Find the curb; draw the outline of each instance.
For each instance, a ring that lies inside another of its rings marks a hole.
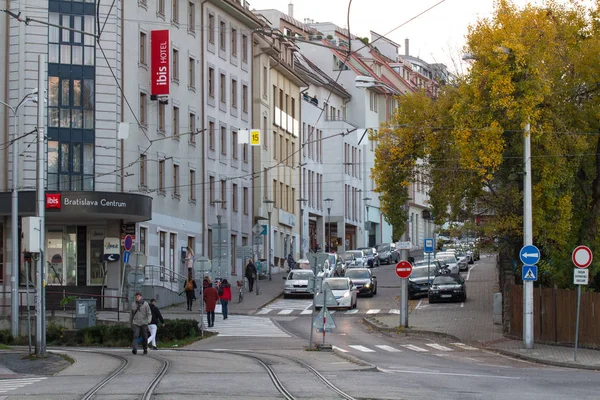
[[[394,327],[384,326],[377,323],[367,318],[362,318],[362,322],[374,329],[379,331],[386,332],[398,333],[411,334],[422,334],[433,335],[443,337],[456,341],[461,342],[462,340],[456,336],[445,333],[432,331],[422,330],[410,328],[402,328],[402,332],[398,332],[399,327]],[[482,348],[480,345],[478,347]]]
[[[350,362],[358,365],[364,367],[369,367],[367,368],[361,369],[361,371],[374,371],[374,372],[378,371],[377,367],[374,365],[364,361],[352,355],[345,353],[342,352],[334,348],[333,350],[332,348],[332,353],[333,353],[339,357],[344,359]]]
[[[600,371],[600,366],[593,366],[583,365],[565,362],[560,362],[548,360],[540,359],[526,355],[515,353],[507,350],[490,347],[484,347],[482,348],[488,351],[493,352],[509,357],[522,360],[527,361],[538,364],[575,369],[595,371]]]

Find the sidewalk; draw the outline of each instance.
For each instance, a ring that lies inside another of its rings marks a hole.
[[[551,365],[587,369],[600,369],[600,351],[585,349],[578,349],[577,356],[577,361],[574,361],[574,351],[572,347],[536,344],[533,349],[523,349],[522,341],[505,338],[502,333],[502,326],[493,324],[493,294],[498,291],[496,257],[489,256],[482,256],[480,261],[470,267],[467,283],[468,300],[462,305],[455,303],[429,305],[425,297],[409,315],[409,326],[412,331],[423,331],[439,333],[468,344],[517,358]],[[366,322],[382,330],[397,330],[399,321],[398,316],[380,315],[366,319]]]

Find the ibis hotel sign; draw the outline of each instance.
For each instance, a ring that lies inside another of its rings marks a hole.
[[[169,30],[153,30],[151,33],[151,95],[169,95],[170,87],[170,51]]]
[[[124,193],[100,192],[68,192],[64,191],[59,193],[46,193],[46,210],[49,215],[57,213],[72,215],[86,215],[99,214],[109,217],[122,218],[138,220],[142,220],[151,219],[151,209],[152,199],[147,196]]]

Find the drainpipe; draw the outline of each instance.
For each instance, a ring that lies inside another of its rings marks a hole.
[[[205,87],[205,35],[201,35],[201,50],[200,54],[202,55],[201,72],[202,79],[201,80],[201,106],[202,124],[201,149],[202,180],[204,183],[207,179],[206,170],[206,164],[205,160],[206,156],[205,152],[206,146],[206,130],[204,129],[206,125],[205,104],[205,95],[204,91]],[[201,190],[201,201],[202,243],[202,253],[205,257],[208,253],[208,248],[211,244],[207,242],[206,200],[206,190]],[[204,32],[204,5],[209,0],[203,0],[200,4],[200,17],[201,31]]]
[[[124,40],[125,42],[124,35],[125,7],[123,3],[121,10],[121,84],[123,88],[125,70],[124,65]],[[120,184],[121,188],[121,192],[124,192],[124,141],[125,140],[121,139],[120,153],[121,165]],[[125,101],[124,94],[124,89],[121,93],[121,111],[120,109],[121,117],[121,122],[124,122],[124,105]]]

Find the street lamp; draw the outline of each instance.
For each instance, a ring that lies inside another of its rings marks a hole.
[[[13,115],[13,145],[12,172],[12,201],[11,230],[12,252],[12,267],[11,290],[11,332],[14,337],[19,336],[19,298],[18,294],[19,274],[18,217],[18,169],[19,143],[17,133],[17,118],[20,107],[30,101],[33,101],[37,91],[26,95],[14,108],[1,100],[0,103],[10,110]]]
[[[367,224],[369,221],[369,201],[372,200],[370,197],[366,197],[362,199],[365,202],[366,210],[365,227],[365,229],[369,234],[371,230],[366,228]],[[369,245],[369,236],[367,233],[367,238],[366,245]],[[369,223],[369,227],[370,229],[370,225]]]
[[[215,200],[210,204],[217,206],[217,210],[216,211],[217,215],[218,235],[218,241],[219,245],[218,248],[218,278],[222,278],[221,271],[221,259],[223,250],[221,249],[222,242],[221,232],[222,233],[221,221],[222,215],[218,208],[222,208],[226,202],[225,200]]]
[[[273,280],[272,279],[271,270],[271,238],[272,234],[271,221],[271,216],[275,200],[266,199],[262,202],[267,205],[268,221],[268,226],[269,224],[268,231],[268,255],[267,259],[268,265],[268,271],[269,281]]]
[[[329,252],[333,251],[331,249],[331,224],[330,220],[331,208],[333,202],[333,198],[328,198],[324,199],[324,201],[326,203],[326,207],[328,212],[328,234],[327,245]]]
[[[304,218],[303,216],[304,212],[304,208],[308,200],[303,198],[296,199],[299,203],[301,214],[300,235],[300,258],[303,259],[304,257],[304,249],[303,245],[304,233]]]

